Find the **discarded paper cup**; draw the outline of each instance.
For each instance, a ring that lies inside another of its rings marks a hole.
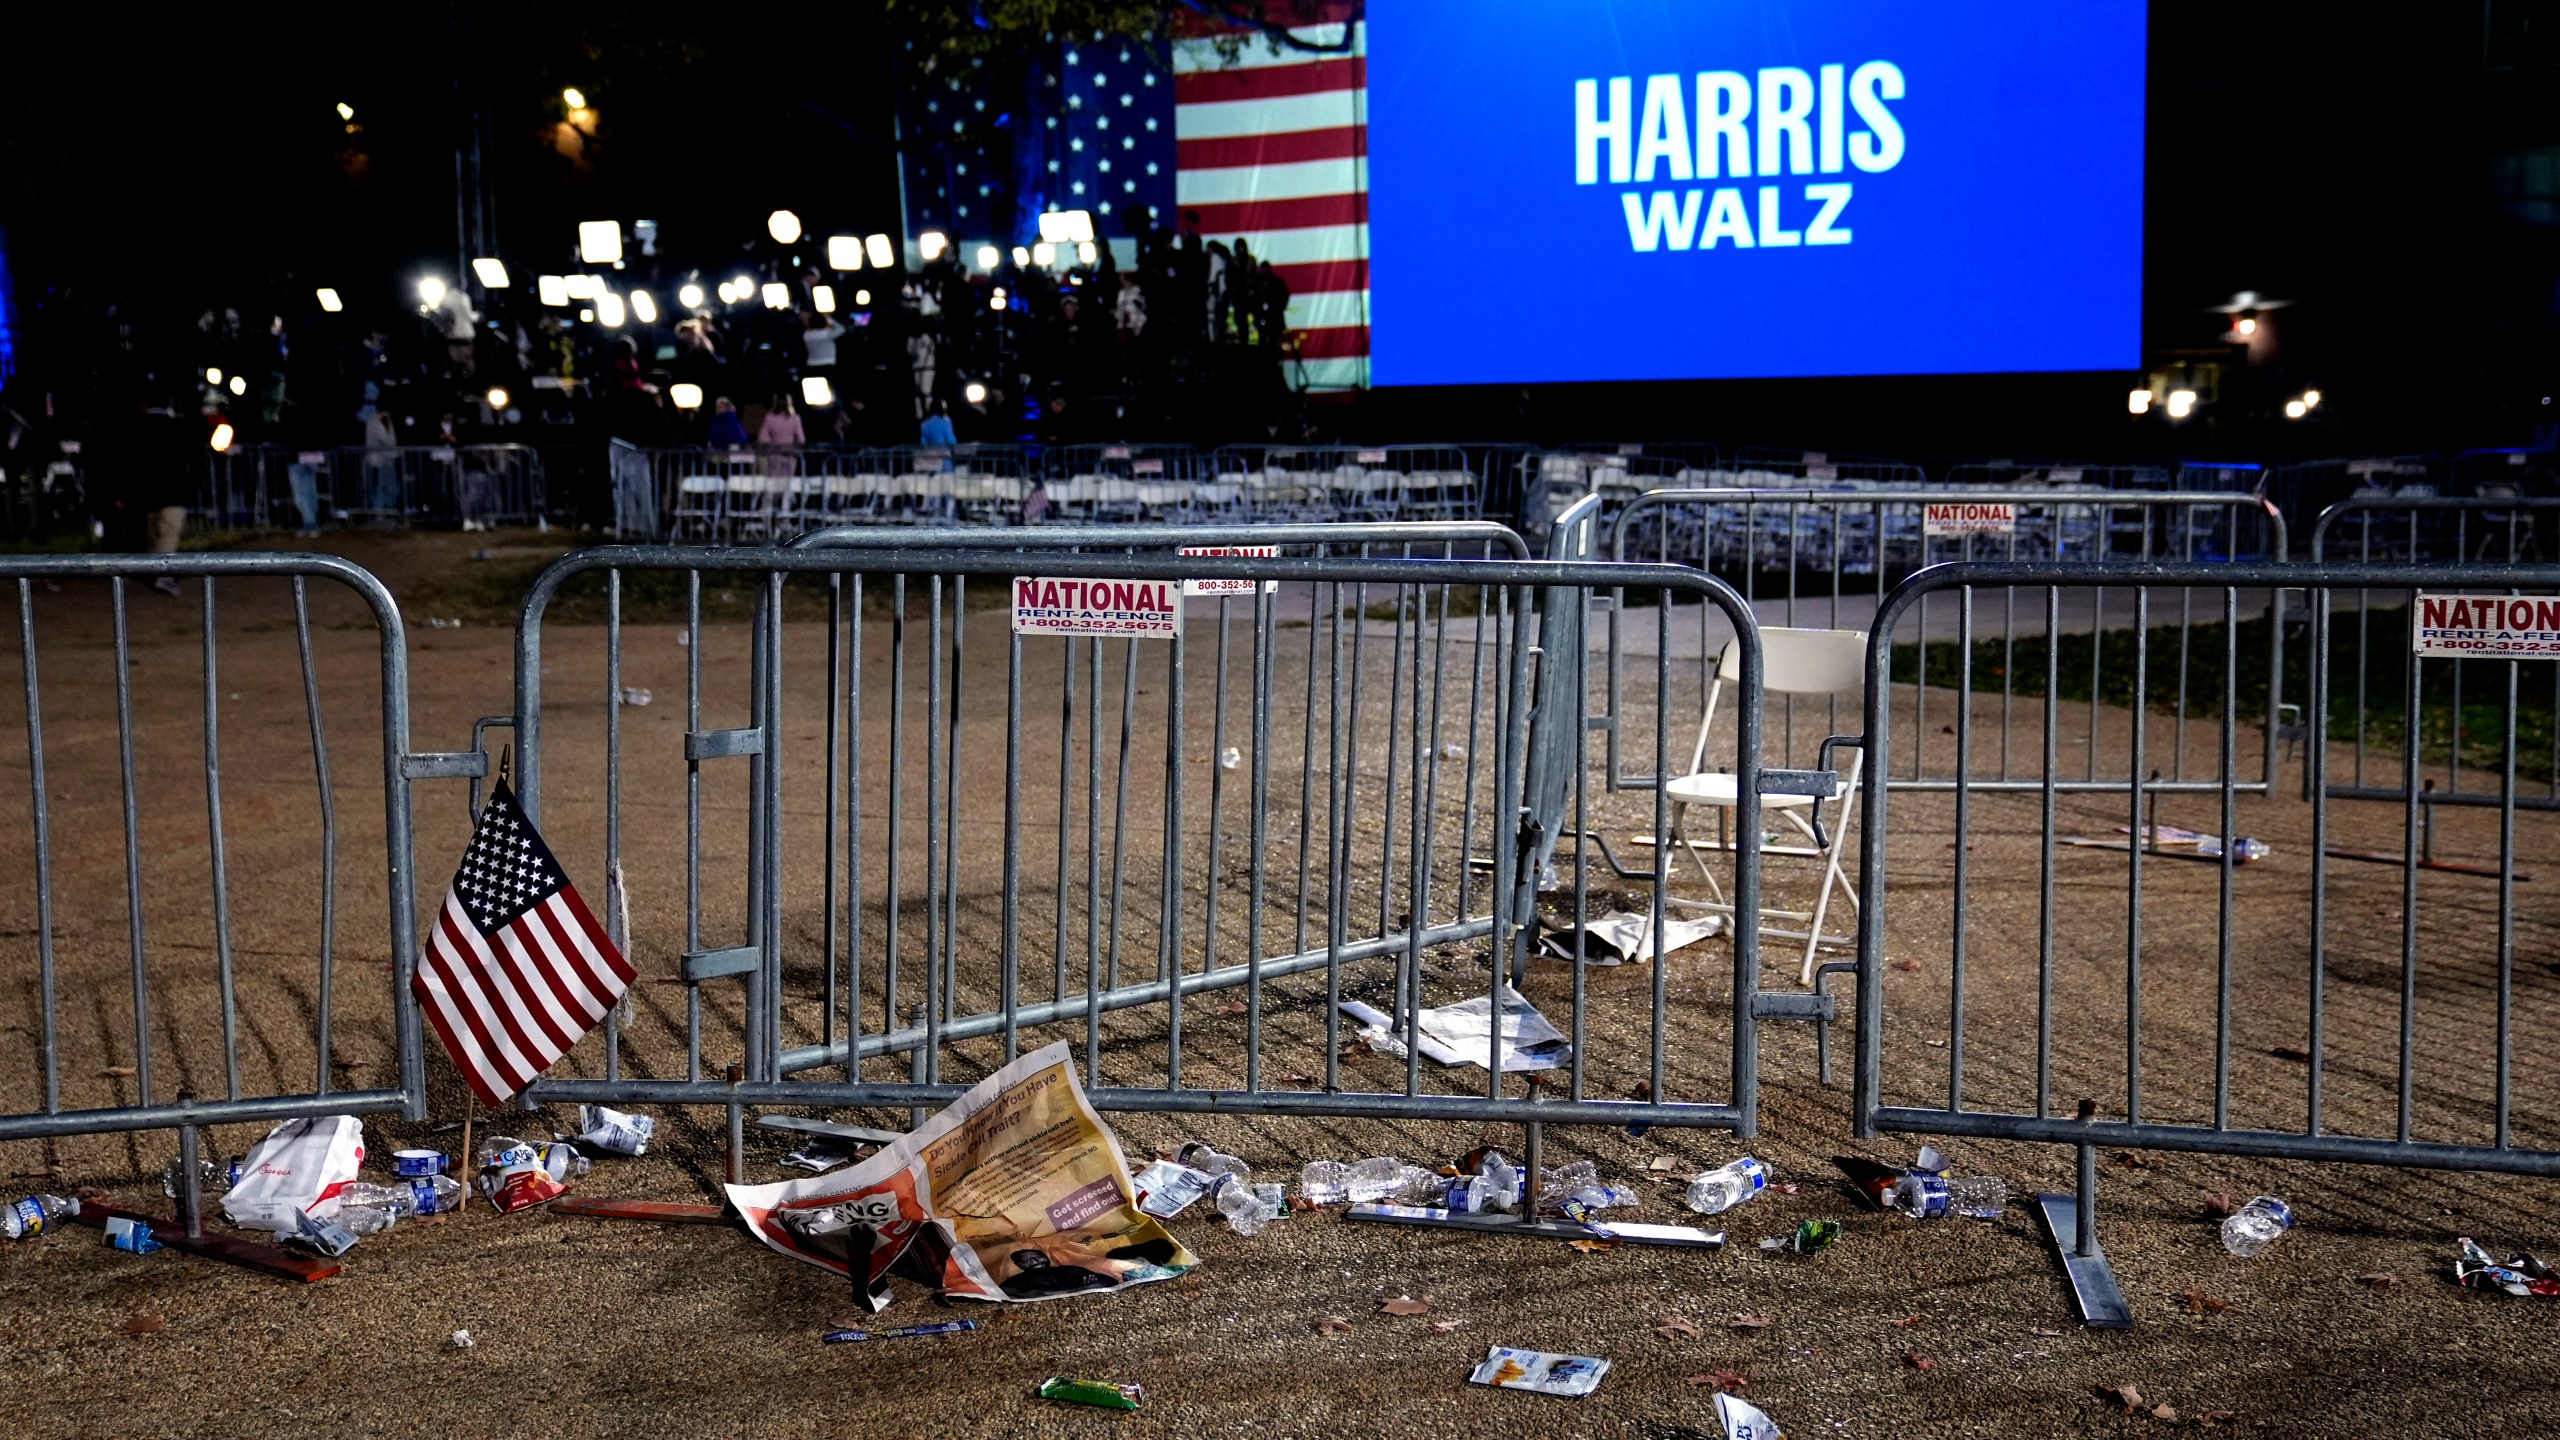
[[[395,1174],[405,1178],[429,1178],[443,1173],[446,1157],[440,1152],[429,1149],[402,1149],[393,1154]]]

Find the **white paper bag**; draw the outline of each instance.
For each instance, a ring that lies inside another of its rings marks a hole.
[[[353,1116],[327,1116],[281,1122],[243,1158],[239,1182],[221,1198],[223,1211],[236,1225],[281,1232],[292,1232],[301,1213],[325,1219],[339,1208],[341,1191],[358,1176],[364,1156],[361,1122]]]

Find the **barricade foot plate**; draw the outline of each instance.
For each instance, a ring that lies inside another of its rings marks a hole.
[[[84,1201],[74,1221],[103,1230],[111,1218],[127,1218],[151,1227],[152,1238],[169,1249],[223,1261],[282,1279],[306,1284],[339,1274],[342,1268],[337,1259],[300,1255],[272,1246],[227,1235],[208,1233],[191,1239],[183,1234],[183,1224],[98,1201]]]
[[[1451,1212],[1442,1208],[1363,1203],[1350,1206],[1344,1213],[1349,1220],[1473,1231],[1508,1237],[1577,1240],[1609,1239],[1629,1243],[1719,1249],[1725,1244],[1725,1233],[1684,1226],[1637,1223],[1604,1224],[1605,1236],[1586,1226],[1566,1219],[1542,1217],[1527,1221],[1516,1215]]]
[[[727,1206],[617,1199],[568,1195],[554,1201],[549,1208],[557,1213],[599,1218],[686,1224],[726,1224],[733,1219]]]
[[[2038,1197],[2040,1212],[2049,1240],[2066,1273],[2085,1324],[2093,1328],[2130,1329],[2133,1319],[2101,1247],[2093,1241],[2090,1255],[2080,1257],[2074,1249],[2078,1225],[2077,1197],[2043,1192]]]

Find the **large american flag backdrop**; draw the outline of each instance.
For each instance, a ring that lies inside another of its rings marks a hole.
[[[1245,241],[1285,279],[1292,291],[1288,319],[1311,388],[1365,387],[1369,380],[1365,31],[1361,0],[1307,0],[1271,10],[1289,15],[1291,44],[1182,10],[1170,35],[1059,42],[1019,75],[979,64],[945,65],[909,87],[907,203],[913,229],[943,231],[964,246],[991,239],[1006,246],[1026,240],[1044,210],[1091,210],[1099,236],[1122,237],[1197,214],[1202,240]]]

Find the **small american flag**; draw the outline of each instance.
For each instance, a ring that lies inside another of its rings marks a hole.
[[[459,1071],[484,1105],[494,1107],[525,1088],[606,1016],[637,975],[577,893],[502,779],[490,797],[428,937],[414,982],[415,993]]]

